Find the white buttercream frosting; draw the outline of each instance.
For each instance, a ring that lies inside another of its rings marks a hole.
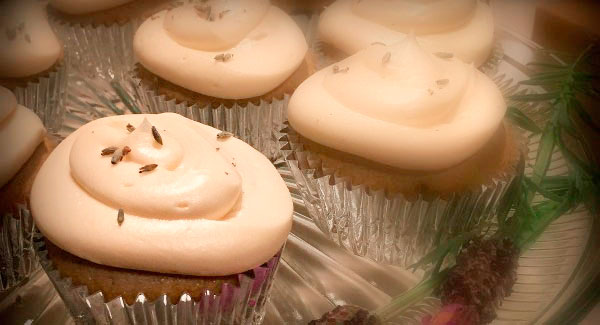
[[[387,165],[408,170],[440,170],[460,163],[475,153],[486,144],[501,124],[506,108],[502,95],[491,80],[472,66],[454,58],[441,58],[422,49],[413,37],[409,37],[393,46],[374,45],[336,64],[318,72],[303,83],[290,99],[288,115],[291,126],[303,136],[329,147]]]
[[[49,3],[51,6],[63,12],[76,15],[85,14],[96,12],[113,8],[133,1],[135,0],[50,0]]]
[[[37,115],[30,110],[22,106],[17,104],[14,94],[9,90],[0,86],[0,187],[5,185],[21,168],[25,164],[37,147],[42,141],[45,134],[45,130],[41,121]]]
[[[185,5],[167,11],[163,11],[146,20],[137,31],[134,40],[134,50],[137,58],[144,67],[153,73],[177,85],[201,94],[227,99],[242,99],[264,95],[284,82],[302,63],[308,47],[302,32],[291,17],[265,0],[209,0]]]
[[[467,62],[474,63],[478,66],[485,62],[491,51],[493,44],[494,25],[491,10],[488,5],[476,0],[404,0],[400,1],[378,0],[367,1],[355,0],[337,0],[322,13],[319,24],[319,35],[322,40],[349,54],[353,54],[375,42],[381,42],[385,44],[392,44],[402,39],[411,32],[416,34],[421,44],[431,52],[450,52]],[[348,33],[348,26],[352,26],[352,32]]]
[[[274,167],[264,156],[243,142],[233,137],[217,139],[218,130],[192,121],[176,114],[167,113],[158,115],[137,115],[108,117],[94,121],[78,129],[56,148],[39,171],[32,190],[31,206],[36,223],[46,237],[61,248],[82,258],[104,265],[166,273],[197,275],[223,275],[239,273],[260,265],[276,254],[285,241],[291,227],[292,202],[287,188]],[[113,165],[113,154],[101,156],[102,149],[116,146],[118,154],[127,146],[131,151]],[[162,145],[154,138],[152,126],[159,132]],[[118,224],[118,209],[123,209],[124,221]],[[154,169],[139,173],[141,168],[150,165],[157,165]],[[128,123],[136,128],[131,132],[127,128]]]
[[[48,23],[44,5],[40,1],[25,0],[21,1],[0,1],[0,50],[0,78],[18,78],[31,76],[49,69],[60,58],[62,51],[62,46],[53,32]]]

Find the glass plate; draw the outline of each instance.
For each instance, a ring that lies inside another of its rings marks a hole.
[[[415,273],[396,267],[381,265],[353,255],[328,240],[312,222],[297,191],[291,174],[282,164],[279,169],[293,196],[295,209],[293,228],[288,240],[273,288],[264,324],[305,324],[340,304],[352,304],[371,310],[386,304],[392,297],[402,293],[418,283],[423,273],[419,271]],[[504,300],[494,324],[572,323],[595,301],[591,298],[596,294],[600,244],[598,224],[583,206],[563,216],[551,225],[532,248],[524,253],[519,261],[518,278],[511,296]],[[68,92],[68,114],[60,136],[65,136],[87,121],[107,115],[137,112],[135,101],[127,95],[126,86],[72,76]],[[60,299],[43,273],[37,271],[26,285],[11,293],[0,305],[0,317],[11,323],[22,323],[32,320],[40,324],[58,324],[73,323]],[[506,95],[526,90],[517,85],[518,81],[526,79],[529,70],[526,64],[539,58],[540,46],[502,29],[497,36],[498,42],[504,53],[494,78]],[[412,323],[419,324],[422,314],[440,306],[436,298],[429,298],[404,313],[396,322],[400,324]],[[521,108],[538,123],[543,123],[547,118],[548,107],[540,105],[526,105]],[[568,173],[568,167],[560,154],[555,152],[549,174],[562,175]],[[530,139],[528,159],[530,163],[535,160],[539,140],[538,136]]]

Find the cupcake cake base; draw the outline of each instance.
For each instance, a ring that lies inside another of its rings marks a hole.
[[[35,248],[41,264],[76,322],[91,323],[147,324],[198,323],[218,324],[222,323],[237,324],[260,323],[264,316],[264,309],[280,257],[280,252],[264,264],[246,272],[228,276],[216,277],[206,277],[175,275],[129,270],[99,265],[79,258],[57,247],[48,241],[41,239],[35,243]]]

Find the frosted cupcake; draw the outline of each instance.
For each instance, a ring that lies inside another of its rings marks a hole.
[[[285,110],[289,96],[300,83],[313,72],[313,65],[307,52],[308,47],[302,32],[291,17],[265,0],[215,1],[208,0],[200,3],[185,4],[169,11],[163,11],[146,20],[137,31],[134,40],[134,51],[139,62],[134,72],[134,81],[136,92],[142,103],[152,113],[175,112],[200,122],[231,132],[271,158],[277,155],[277,143],[274,131],[279,130],[285,118]]]
[[[486,224],[502,204],[508,187],[518,173],[521,157],[519,140],[514,130],[503,121],[506,108],[502,95],[491,80],[472,66],[454,58],[440,58],[421,48],[413,37],[391,46],[374,45],[334,65],[321,70],[304,82],[292,96],[289,106],[289,128],[284,152],[311,215],[319,227],[334,240],[356,254],[369,257],[377,261],[409,266],[425,255],[436,241]]]
[[[18,104],[14,95],[7,89],[0,86],[0,235],[3,239],[0,243],[0,297],[6,292],[21,283],[30,273],[36,264],[32,245],[33,223],[30,217],[26,212],[26,208],[32,183],[36,173],[52,148],[52,142],[46,135],[46,131],[39,117],[33,112],[27,108]]]
[[[100,76],[101,78],[122,80],[133,65],[132,39],[135,31],[143,20],[161,9],[169,6],[172,1],[168,0],[49,0],[48,11],[54,27],[65,44],[70,66],[90,77]]]
[[[64,91],[66,84],[66,75],[62,49],[61,45],[49,26],[44,8],[40,2],[31,0],[21,1],[4,1],[0,3],[0,32],[0,49],[0,85],[13,91],[19,103],[35,111],[42,119],[45,125],[54,130],[60,125],[60,119],[62,115]]]
[[[335,60],[343,58],[369,46],[374,43],[393,44],[405,38],[407,34],[414,32],[423,47],[433,53],[441,53],[446,56],[455,56],[466,62],[481,66],[488,60],[493,49],[494,37],[494,26],[492,13],[489,5],[477,0],[439,0],[425,1],[409,0],[399,1],[377,0],[368,1],[354,0],[337,0],[321,14],[319,25],[319,36],[324,44],[323,52]],[[352,26],[352,32],[348,33],[348,26]]]
[[[42,167],[33,185],[31,202],[32,214],[46,241],[38,247],[43,265],[74,317],[88,321],[117,322],[117,317],[138,317],[138,312],[155,313],[160,324],[182,318],[200,322],[204,321],[245,323],[262,317],[266,298],[284,242],[291,227],[292,203],[290,194],[275,168],[262,154],[229,134],[187,119],[178,114],[132,115],[103,118],[87,124],[73,133],[60,144]]]

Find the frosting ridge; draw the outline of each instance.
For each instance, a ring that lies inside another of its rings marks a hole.
[[[478,151],[492,136],[501,124],[506,108],[502,95],[491,80],[472,66],[454,58],[441,58],[422,49],[415,38],[411,36],[397,44],[386,46],[376,44],[334,65],[321,70],[304,82],[290,99],[288,115],[291,126],[299,133],[315,142],[383,164],[405,170],[441,170],[460,163]]]

